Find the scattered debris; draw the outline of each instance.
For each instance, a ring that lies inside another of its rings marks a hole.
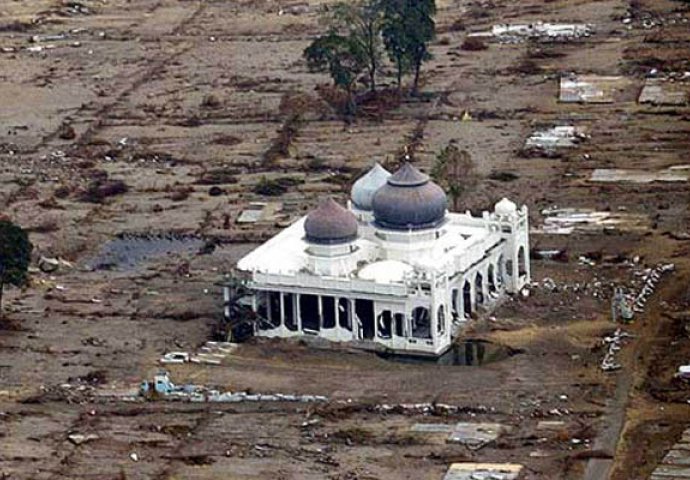
[[[415,424],[410,428],[413,433],[440,435],[446,436],[446,443],[455,443],[464,445],[473,450],[477,450],[494,441],[498,438],[500,434],[506,431],[508,428],[500,424],[492,423],[467,423],[461,422],[456,424]]]
[[[520,43],[529,40],[538,40],[550,42],[559,41],[567,41],[580,38],[590,37],[594,31],[593,25],[587,24],[556,24],[540,22],[525,24],[495,24],[489,32],[483,32],[473,33],[468,36],[473,37],[484,37],[491,36],[496,38],[502,43]]]
[[[90,441],[96,440],[100,438],[97,434],[71,434],[68,436],[68,440],[75,445],[80,445]]]
[[[569,235],[575,233],[599,233],[611,230],[644,231],[649,228],[649,218],[643,215],[624,212],[598,211],[592,209],[562,208],[555,206],[545,209],[541,212],[544,217],[544,223],[541,230],[535,230],[536,233],[540,233],[556,235]]]
[[[642,170],[612,169],[595,169],[590,178],[590,182],[612,183],[625,182],[643,184],[655,182],[686,182],[690,177],[690,165],[677,165],[666,169],[653,172]]]
[[[634,298],[634,305],[633,310],[638,313],[642,312],[648,299],[654,292],[656,285],[664,274],[669,273],[675,270],[675,264],[661,264],[651,269],[646,269],[638,274],[642,277],[643,283],[638,294]]]
[[[154,376],[153,381],[144,380],[140,385],[139,391],[140,397],[149,398],[157,396],[170,400],[180,400],[194,402],[226,402],[230,403],[249,402],[295,402],[304,403],[327,402],[329,397],[317,395],[297,395],[276,393],[272,394],[266,394],[242,392],[222,392],[202,386],[193,384],[177,385],[173,384],[167,371],[162,371]]]
[[[449,468],[443,480],[516,480],[519,476],[524,466],[517,464],[463,463],[453,463]]]

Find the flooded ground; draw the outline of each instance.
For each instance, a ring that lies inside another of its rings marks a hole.
[[[147,262],[159,260],[163,257],[182,254],[189,255],[198,253],[206,243],[201,237],[172,234],[144,235],[123,234],[105,244],[94,258],[86,262],[90,269],[105,270],[128,271],[144,266]]]

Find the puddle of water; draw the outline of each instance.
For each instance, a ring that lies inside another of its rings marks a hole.
[[[406,355],[384,354],[378,354],[384,359],[397,362],[415,364],[432,364],[455,366],[480,366],[504,360],[512,356],[524,352],[506,346],[481,340],[468,340],[454,343],[451,348],[438,358],[422,357]]]
[[[135,269],[142,264],[161,257],[176,254],[189,254],[196,253],[206,242],[200,237],[171,234],[151,235],[138,235],[122,234],[104,244],[96,256],[88,263],[89,267],[95,270],[109,270],[126,271]]]

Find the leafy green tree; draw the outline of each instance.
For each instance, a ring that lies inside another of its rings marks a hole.
[[[418,93],[420,74],[423,63],[432,58],[429,49],[429,44],[435,37],[435,24],[434,17],[436,13],[435,0],[380,0],[384,18],[384,24],[382,31],[385,47],[389,57],[396,65],[399,89],[401,86],[403,73],[410,69],[414,71],[413,93]]]
[[[374,92],[376,88],[376,77],[381,61],[383,48],[381,35],[384,21],[380,0],[362,0],[354,2],[342,2],[337,4],[333,10],[330,22],[333,29],[349,37],[351,41],[358,45],[358,50],[363,53],[366,59],[366,69],[370,91]]]
[[[25,285],[27,280],[27,273],[30,262],[31,254],[33,246],[29,240],[27,232],[20,227],[7,220],[0,220],[0,316],[2,313],[2,297],[5,285],[6,284],[18,287]]]
[[[356,107],[354,99],[354,87],[355,83],[366,67],[367,60],[361,44],[351,36],[343,36],[331,31],[328,35],[316,38],[310,46],[305,49],[304,53],[309,69],[315,71],[328,72],[336,86],[343,88],[347,92],[348,100],[348,113],[355,113]]]

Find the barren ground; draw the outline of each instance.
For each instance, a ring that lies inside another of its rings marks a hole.
[[[309,0],[306,12],[288,1],[94,0],[80,3],[89,9],[74,13],[61,0],[0,1],[0,195],[2,214],[30,229],[37,256],[60,257],[73,263],[49,274],[34,268],[31,287],[8,293],[0,336],[0,477],[11,479],[321,479],[438,480],[454,460],[524,463],[527,478],[645,479],[690,420],[690,389],[671,379],[678,365],[690,361],[690,340],[686,331],[690,276],[687,183],[593,184],[587,180],[594,168],[657,170],[690,163],[690,108],[639,106],[635,100],[650,67],[665,73],[690,71],[690,8],[673,0],[499,0],[483,2],[439,0],[438,37],[423,77],[423,96],[390,108],[372,106],[355,123],[345,124],[317,88],[329,79],[307,72],[300,52],[319,31],[318,10],[331,1]],[[470,152],[480,179],[459,206],[480,212],[505,195],[529,206],[534,228],[544,225],[543,209],[553,205],[625,212],[643,217],[642,228],[617,228],[567,235],[533,234],[535,249],[567,249],[568,262],[533,260],[535,286],[529,297],[509,299],[491,316],[473,322],[467,335],[510,348],[515,355],[480,367],[393,363],[359,351],[309,348],[298,342],[251,341],[218,366],[180,366],[171,369],[174,379],[238,390],[328,395],[329,405],[263,404],[206,404],[106,401],[77,386],[95,378],[98,392],[130,389],[156,371],[158,358],[168,350],[194,350],[208,340],[222,310],[218,283],[242,254],[311,207],[325,191],[344,199],[352,181],[375,160],[394,166],[398,151],[412,144],[417,164],[428,172],[438,151],[451,141]],[[627,330],[638,336],[620,351],[621,371],[601,373],[602,337],[616,328],[608,316],[612,285],[631,282],[634,256],[644,265],[673,261],[677,270],[665,279],[645,311]],[[597,33],[590,38],[544,46],[490,43],[486,51],[461,50],[466,34],[498,23],[539,21],[592,23]],[[139,260],[125,269],[90,269],[104,244],[121,234],[179,236],[192,243],[214,238],[221,243],[211,254],[196,255],[197,247]],[[461,420],[503,422],[513,430],[481,451],[437,442],[409,433],[412,423]],[[558,75],[565,72],[624,75],[628,80],[612,105],[558,104]],[[566,122],[586,127],[592,138],[556,158],[519,155],[524,139],[537,126]],[[460,406],[459,413],[448,416],[379,411],[377,404],[436,402]],[[254,201],[280,202],[278,217],[247,226],[234,223],[241,210]],[[281,197],[261,197],[252,190],[264,178],[297,177]],[[105,179],[124,182],[129,190],[94,204],[90,186]],[[71,432],[96,434],[99,438],[77,446],[66,439]],[[554,432],[536,428],[540,420],[564,421]],[[289,124],[292,108],[300,108],[301,121]],[[593,266],[577,261],[585,253],[597,259]],[[554,279],[557,291],[544,287],[544,278]],[[278,147],[285,147],[289,155],[270,155]],[[504,172],[516,174],[513,181],[500,181]],[[466,110],[473,121],[459,121]],[[41,38],[65,33],[65,39]]]

